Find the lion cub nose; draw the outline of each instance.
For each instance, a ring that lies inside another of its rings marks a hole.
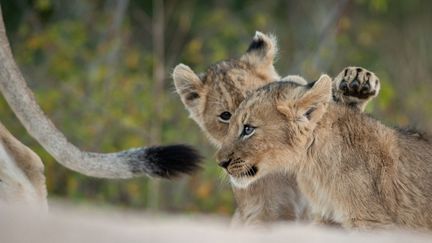
[[[233,160],[231,159],[226,159],[228,160],[224,160],[219,163],[219,166],[225,169],[227,169],[227,168],[231,162]]]

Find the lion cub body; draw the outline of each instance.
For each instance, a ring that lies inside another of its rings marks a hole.
[[[296,170],[300,190],[306,195],[315,211],[326,217],[347,227],[364,227],[368,228],[395,224],[415,228],[427,228],[432,229],[432,211],[430,206],[432,202],[432,143],[421,134],[413,132],[403,132],[389,128],[372,118],[338,105],[330,104],[326,113],[314,131],[314,142],[307,151],[309,163],[299,164]]]
[[[277,51],[277,45],[274,37],[257,32],[250,45],[248,51],[239,58],[220,62],[212,65],[204,74],[196,74],[188,66],[180,64],[174,69],[173,76],[177,92],[188,111],[190,115],[214,144],[219,147],[227,134],[231,116],[249,93],[263,86],[280,78],[273,65],[273,61]],[[238,181],[232,180],[234,194],[238,207],[233,220],[235,224],[251,224],[284,220],[305,219],[309,218],[307,202],[299,190],[294,176],[288,175],[284,172],[276,172],[254,183],[247,186]],[[359,111],[363,109],[366,103],[376,96],[379,91],[379,81],[374,74],[361,68],[350,67],[345,69],[335,78],[333,85],[333,94],[336,102],[356,107]],[[284,80],[299,84],[306,85],[306,81],[301,76],[287,76]],[[233,166],[227,172],[231,175],[233,171]]]
[[[430,206],[432,202],[432,140],[416,132],[404,132],[389,128],[376,120],[347,107],[331,102],[331,93],[332,82],[328,76],[324,76],[311,87],[293,84],[288,82],[276,82],[259,89],[242,103],[234,116],[227,135],[218,154],[219,161],[232,160],[241,161],[245,168],[255,167],[254,177],[249,177],[250,183],[276,171],[288,171],[296,175],[299,188],[309,202],[314,213],[322,218],[338,223],[348,228],[367,228],[384,227],[392,225],[432,229],[432,210]]]
[[[177,92],[192,118],[200,127],[214,145],[218,148],[227,133],[229,124],[229,117],[226,121],[221,119],[221,114],[227,112],[232,115],[248,93],[262,86],[280,78],[273,65],[273,60],[277,52],[276,41],[272,37],[257,33],[248,50],[241,58],[223,61],[212,65],[204,74],[195,74],[188,66],[180,64],[174,69],[173,77]],[[252,224],[282,220],[293,220],[299,217],[303,210],[303,200],[298,191],[294,177],[289,178],[285,173],[277,173],[247,188],[240,188],[234,185],[232,187],[237,204],[237,209],[233,219],[234,225]],[[296,82],[305,81],[298,77],[294,77]]]

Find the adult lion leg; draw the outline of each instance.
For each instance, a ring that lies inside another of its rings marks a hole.
[[[363,68],[359,67],[347,67],[333,79],[333,97],[336,102],[341,103],[357,108],[361,111],[363,111],[368,103],[370,101],[378,95],[380,88],[380,81],[378,77],[372,72]]]
[[[12,205],[24,205],[22,206],[37,208],[47,210],[47,193],[44,172],[44,166],[38,155],[18,140],[0,123],[0,202]]]

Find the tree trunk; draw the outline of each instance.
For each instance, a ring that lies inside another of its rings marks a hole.
[[[153,73],[154,89],[153,93],[154,99],[154,111],[152,121],[150,137],[151,141],[151,144],[160,144],[162,135],[161,126],[163,120],[162,115],[164,100],[165,65],[165,56],[164,21],[164,2],[161,0],[154,0],[153,5],[152,38],[153,50]],[[160,208],[161,198],[161,184],[159,180],[150,180],[148,184],[148,209],[156,211]]]

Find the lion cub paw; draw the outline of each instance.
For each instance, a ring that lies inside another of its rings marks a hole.
[[[333,81],[333,92],[336,103],[337,102],[356,107],[363,111],[368,102],[378,95],[380,87],[380,82],[377,76],[372,72],[363,68],[359,67],[346,67]]]

